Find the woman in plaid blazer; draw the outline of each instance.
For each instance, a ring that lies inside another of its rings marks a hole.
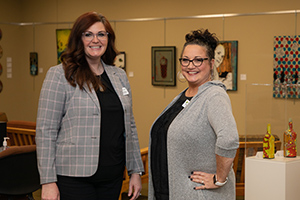
[[[37,120],[36,136],[38,165],[41,179],[43,200],[54,199],[68,200],[85,199],[93,200],[104,199],[118,199],[123,179],[123,173],[125,164],[131,178],[128,196],[133,200],[138,197],[141,189],[141,182],[140,175],[144,170],[141,158],[136,127],[132,111],[131,90],[125,71],[112,65],[117,54],[115,47],[115,34],[108,21],[105,17],[94,12],[89,12],[82,15],[76,20],[71,31],[66,52],[61,57],[62,63],[49,69],[45,78],[40,95]]]

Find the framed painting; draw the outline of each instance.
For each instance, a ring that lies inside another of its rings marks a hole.
[[[152,59],[152,85],[157,86],[176,86],[176,47],[174,46],[156,46],[152,47],[152,55],[151,53]]]
[[[34,76],[38,74],[38,56],[37,52],[30,52],[30,74]]]
[[[0,58],[2,58],[3,54],[3,50],[1,46],[0,47]]]
[[[3,85],[1,79],[0,81],[0,93],[1,93],[3,89]]]
[[[126,56],[125,52],[120,52],[116,57],[114,63],[115,66],[120,68],[124,70],[125,72],[126,70]]]
[[[300,63],[300,35],[295,35],[293,36],[274,36],[273,49],[274,53],[273,60],[273,98],[283,98],[300,99],[300,67],[299,69]]]
[[[60,57],[62,53],[66,50],[71,29],[56,29],[56,38],[57,54],[57,62],[58,64],[61,63]]]
[[[215,53],[214,72],[214,80],[219,80],[225,84],[227,90],[237,91],[237,72],[238,50],[238,41],[220,41],[219,45],[216,48]]]

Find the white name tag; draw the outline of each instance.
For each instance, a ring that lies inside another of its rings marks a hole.
[[[122,91],[124,96],[129,94],[128,90],[124,87],[123,86]]]
[[[183,106],[185,108],[190,102],[191,101],[187,100],[182,104],[182,108]]]

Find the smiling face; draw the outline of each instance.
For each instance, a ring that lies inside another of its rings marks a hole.
[[[192,62],[186,67],[181,66],[182,73],[184,77],[185,77],[189,84],[189,87],[198,87],[206,82],[211,80],[211,72],[214,60],[212,59],[213,60],[208,59],[210,60],[204,60],[201,66],[199,67],[195,67]],[[206,58],[208,57],[206,51],[207,51],[205,47],[197,45],[198,44],[191,44],[186,46],[182,54],[182,58],[186,58],[187,59],[192,60],[196,58]]]
[[[107,48],[108,42],[108,36],[103,38],[100,41],[97,36],[99,32],[106,32],[105,26],[104,26],[102,22],[96,22],[85,31],[88,32],[95,34],[92,40],[88,40],[83,37],[85,36],[82,36],[82,41],[84,46],[84,50],[86,57],[87,60],[91,60],[100,59],[101,57],[105,52]]]

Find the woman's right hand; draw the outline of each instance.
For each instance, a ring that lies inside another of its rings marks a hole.
[[[41,200],[60,200],[60,196],[58,188],[56,183],[54,181],[53,183],[49,183],[45,184],[42,185],[42,189]]]

